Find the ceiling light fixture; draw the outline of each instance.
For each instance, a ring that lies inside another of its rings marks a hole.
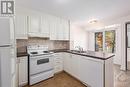
[[[93,24],[98,22],[98,20],[97,19],[93,19],[87,22],[90,24]]]

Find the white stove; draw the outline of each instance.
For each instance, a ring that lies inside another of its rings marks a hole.
[[[28,46],[27,49],[29,56],[29,85],[32,85],[44,80],[54,76],[54,69],[53,65],[54,61],[53,61],[54,59],[52,54],[53,53],[48,51],[48,46],[42,45],[34,45],[32,46]]]

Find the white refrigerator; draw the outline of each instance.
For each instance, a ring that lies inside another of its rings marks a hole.
[[[13,18],[11,18],[1,17],[0,20],[0,87],[16,87],[16,46],[15,41],[16,43],[15,39],[14,28],[14,23]]]

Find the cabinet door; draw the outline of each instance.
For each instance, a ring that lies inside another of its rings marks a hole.
[[[49,17],[51,16],[47,15],[43,15],[41,18],[41,32],[44,38],[45,37],[49,37],[50,33],[50,29],[49,25],[50,27]]]
[[[69,40],[69,31],[70,33],[69,28],[70,30],[69,26],[69,22],[70,21],[66,20],[61,21],[64,23],[62,23],[63,29],[63,39],[65,40]]]
[[[33,33],[38,34],[40,33],[40,24],[41,22],[40,21],[41,17],[39,16],[30,16],[28,17],[29,23],[29,33]]]
[[[49,20],[50,22],[50,40],[57,40],[57,23],[58,25],[57,21],[57,17],[53,16],[50,16]]]
[[[27,27],[27,16],[19,15],[18,14],[15,18],[15,27],[16,39],[28,39],[27,30],[28,30]]]
[[[20,57],[22,58],[18,58],[20,59],[19,68],[19,86],[22,86],[27,84],[28,82],[28,69],[27,65],[28,67],[27,57]]]
[[[80,77],[81,81],[82,81],[87,84],[91,87],[105,87],[103,86],[104,82],[103,84],[104,80],[103,81],[104,78],[103,76],[104,74],[103,68],[104,70],[103,65],[104,65],[103,62],[99,62],[99,61],[92,60],[88,57],[89,58],[85,57],[82,57],[80,63]]]
[[[64,53],[63,62],[63,67],[66,72],[71,73],[71,66],[72,68],[71,63],[71,54],[69,53]]]
[[[72,68],[71,66],[72,70],[71,68],[71,74],[78,79],[80,79],[80,71],[79,73],[80,69],[79,71],[80,66],[79,68],[80,58],[82,56],[76,55],[71,54],[72,56],[71,64]]]

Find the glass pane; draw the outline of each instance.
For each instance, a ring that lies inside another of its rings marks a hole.
[[[95,35],[95,51],[103,51],[103,32],[96,32]]]
[[[114,53],[115,51],[115,30],[110,30],[112,31],[105,31],[105,52]]]

